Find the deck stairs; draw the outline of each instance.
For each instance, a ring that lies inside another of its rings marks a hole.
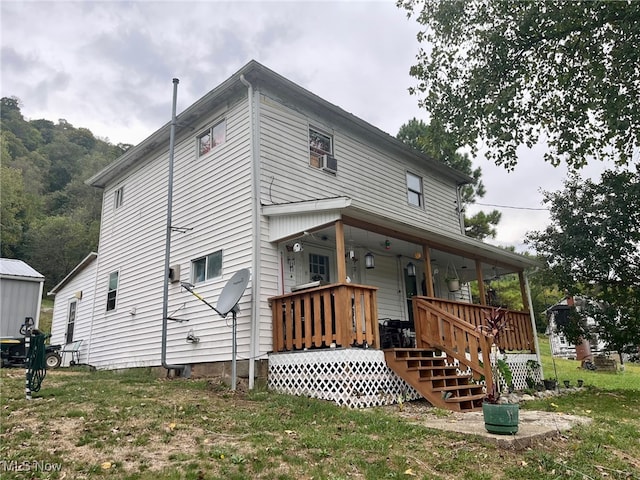
[[[478,411],[482,409],[482,403],[485,396],[482,385],[473,382],[471,374],[459,374],[456,366],[447,364],[447,359],[441,356],[438,350],[430,348],[392,348],[384,350],[386,363],[393,371],[415,389],[434,406],[441,408],[459,412]]]

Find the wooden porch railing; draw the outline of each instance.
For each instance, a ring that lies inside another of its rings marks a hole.
[[[273,332],[273,350],[277,352],[315,348],[328,347],[332,344],[343,347],[366,345],[373,348],[379,348],[379,334],[377,310],[376,287],[341,283],[328,285],[274,297],[269,299],[272,310]]]
[[[499,343],[498,345],[500,349],[510,351],[527,351],[530,353],[536,353],[534,334],[530,315],[528,312],[508,310],[509,320],[509,329],[501,334]],[[418,298],[427,302],[432,306],[445,311],[454,316],[468,323],[474,328],[483,324],[483,320],[487,312],[494,307],[452,301],[439,298],[429,297],[413,297],[414,302]]]
[[[444,351],[450,359],[457,359],[463,370],[465,366],[470,369],[474,379],[479,380],[483,375],[488,385],[492,380],[490,353],[491,345],[488,337],[469,322],[444,309],[431,300],[437,299],[422,297],[412,297],[413,306],[417,348],[433,348]]]

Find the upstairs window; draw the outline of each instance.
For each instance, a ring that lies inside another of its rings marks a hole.
[[[117,272],[112,272],[109,276],[106,311],[115,310],[119,277],[119,272],[115,271]]]
[[[198,157],[205,155],[220,145],[225,143],[226,139],[226,120],[223,120],[209,128],[197,137],[198,153]]]
[[[407,172],[406,176],[407,186],[407,191],[408,203],[419,207],[423,207],[423,191],[422,184],[423,186],[422,178],[418,176],[411,173]]]
[[[313,128],[309,128],[309,140],[310,162],[311,167],[322,168],[323,164],[322,158],[324,155],[333,156],[333,140],[332,136],[321,132]]]
[[[114,193],[114,208],[117,209],[123,205],[124,195],[124,187],[119,187]]]
[[[204,282],[208,280],[222,276],[222,249],[206,256],[192,261],[192,283],[196,284]]]

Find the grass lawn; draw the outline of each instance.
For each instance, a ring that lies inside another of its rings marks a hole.
[[[586,372],[575,368],[579,363],[555,360],[559,380],[582,378],[587,386],[579,392],[526,403],[521,408],[571,413],[591,417],[593,422],[544,441],[525,451],[503,450],[476,437],[433,430],[410,422],[397,414],[397,407],[362,410],[350,410],[312,399],[280,395],[263,390],[234,393],[213,380],[157,379],[149,370],[140,369],[123,373],[64,369],[49,372],[39,393],[29,402],[24,399],[24,370],[1,369],[0,479],[50,478],[55,479],[107,478],[126,479],[414,479],[608,479],[640,479],[640,366],[630,364],[623,373]],[[547,353],[543,363],[546,377],[552,377],[553,366]],[[425,409],[424,417],[448,415],[438,409]],[[543,342],[541,350],[548,352],[548,343]]]

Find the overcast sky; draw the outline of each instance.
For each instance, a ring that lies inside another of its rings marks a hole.
[[[28,119],[66,120],[76,127],[88,128],[97,136],[111,142],[137,144],[171,119],[172,78],[179,77],[178,112],[183,110],[253,59],[336,105],[393,135],[412,117],[429,120],[406,89],[415,83],[408,73],[420,46],[415,38],[420,26],[394,5],[396,0],[289,2],[264,1],[248,2],[86,1],[82,2],[1,0],[0,4],[1,24],[1,96],[16,96],[22,101],[22,114]],[[559,190],[567,171],[542,162],[543,146],[530,150],[523,149],[518,167],[509,173],[479,157],[474,163],[482,168],[487,194],[479,203],[521,208],[500,208],[504,216],[498,228],[498,237],[491,243],[516,246],[518,251],[524,250],[523,240],[527,231],[541,229],[548,223],[548,213],[541,210],[542,190]],[[597,176],[604,167],[594,163],[584,173]],[[475,206],[488,211],[494,207]]]

